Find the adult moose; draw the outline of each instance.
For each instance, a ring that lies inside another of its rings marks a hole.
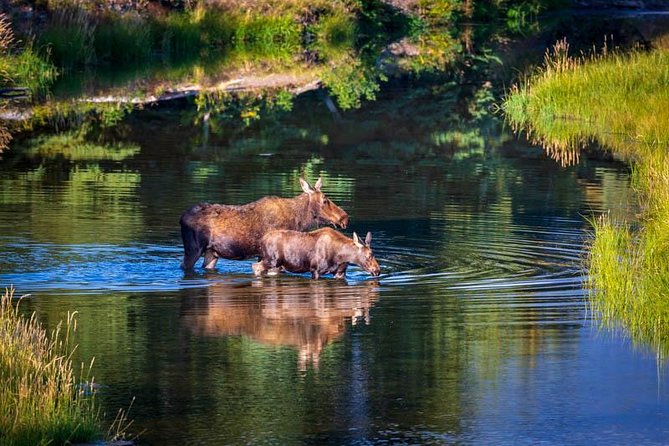
[[[204,255],[204,268],[209,269],[214,268],[219,258],[232,259],[246,259],[260,254],[260,242],[265,233],[274,229],[287,229],[299,231],[305,231],[319,225],[328,224],[345,228],[349,219],[348,214],[327,198],[321,190],[322,181],[320,177],[313,187],[304,179],[300,178],[300,183],[304,193],[292,198],[283,198],[268,196],[244,205],[227,205],[203,203],[192,206],[182,214],[180,221],[184,252],[182,268],[190,271],[200,257]]]

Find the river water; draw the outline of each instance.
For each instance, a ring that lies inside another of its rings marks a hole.
[[[49,132],[17,138],[0,163],[0,283],[30,296],[20,304],[51,329],[74,310],[78,321],[76,362],[95,360],[94,373],[101,405],[109,418],[135,398],[130,414],[140,444],[664,444],[669,440],[669,379],[663,362],[646,346],[632,345],[621,331],[603,330],[587,304],[582,261],[586,253],[590,218],[604,212],[634,214],[628,166],[601,156],[583,157],[576,166],[563,167],[508,129],[491,113],[467,122],[456,119],[458,88],[405,80],[386,83],[377,100],[340,116],[332,116],[318,91],[297,97],[292,111],[251,124],[194,119],[188,101],[135,111],[116,126],[85,132]],[[254,279],[250,261],[219,261],[216,271],[185,274],[179,267],[182,252],[178,221],[182,210],[199,201],[240,204],[268,195],[295,196],[301,174],[312,182],[322,176],[326,194],[351,215],[347,234],[373,232],[372,247],[383,271],[377,280],[352,266],[346,280],[310,280],[306,274]]]

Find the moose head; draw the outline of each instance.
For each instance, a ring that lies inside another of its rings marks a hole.
[[[355,232],[353,234],[353,242],[357,249],[357,256],[356,263],[363,269],[374,276],[379,276],[380,272],[380,267],[371,250],[371,242],[372,236],[370,232],[368,232],[364,241],[361,240]]]
[[[346,228],[349,222],[349,218],[348,214],[329,199],[321,190],[322,182],[322,178],[319,178],[313,187],[304,179],[300,177],[300,182],[302,189],[309,199],[309,209],[314,220],[317,225],[331,224],[336,227]]]

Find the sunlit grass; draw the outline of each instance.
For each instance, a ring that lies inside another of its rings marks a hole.
[[[34,317],[25,318],[20,315],[17,307],[12,304],[12,291],[6,291],[0,300],[0,444],[8,446],[29,445],[65,444],[90,441],[100,436],[99,410],[90,389],[92,385],[88,368],[82,366],[78,376],[73,372],[71,356],[75,348],[72,344],[72,335],[76,327],[74,315],[70,314],[66,322],[58,326],[49,336]]]
[[[25,151],[26,156],[48,159],[62,158],[72,161],[95,161],[102,160],[121,161],[137,155],[140,151],[139,146],[130,144],[105,144],[86,141],[81,132],[70,131],[68,132],[63,132],[53,135],[44,135],[38,136],[30,140],[25,144],[29,147]]]
[[[577,160],[580,148],[595,140],[630,162],[633,168],[633,181],[641,197],[642,217],[639,226],[632,229],[628,222],[618,222],[605,215],[593,221],[594,236],[586,263],[589,273],[589,287],[593,307],[602,314],[606,324],[624,323],[633,339],[650,343],[666,355],[669,351],[669,109],[669,50],[665,45],[649,52],[639,50],[626,54],[616,52],[594,56],[575,58],[569,56],[567,42],[559,42],[547,56],[543,68],[513,89],[502,106],[514,128],[526,131],[532,139],[544,146],[550,155],[566,165]]]
[[[33,51],[32,47],[28,47],[17,54],[8,54],[4,55],[0,54],[0,73],[3,73],[3,78],[0,85],[6,85],[14,87],[23,87],[28,88],[29,92],[34,96],[39,96],[45,94],[57,76],[57,71],[54,66],[42,58]]]
[[[545,146],[568,150],[578,148],[593,139],[617,151],[633,155],[638,144],[648,144],[666,147],[669,142],[669,80],[669,49],[659,49],[649,52],[634,51],[630,54],[617,53],[576,59],[567,55],[568,46],[564,41],[555,46],[554,51],[547,55],[543,70],[516,87],[506,99],[504,109],[511,122],[519,128],[525,129]]]
[[[657,231],[662,230],[666,232],[666,223],[656,220],[648,220],[639,231],[634,230],[627,225],[603,216],[594,222],[594,234],[587,259],[587,266],[589,270],[588,285],[590,290],[592,307],[602,314],[602,320],[608,327],[613,327],[622,321],[634,341],[653,345],[664,358],[669,354],[669,300],[666,293],[669,288],[669,268],[666,237]]]
[[[356,23],[352,20],[351,16],[343,11],[336,10],[324,15],[311,27],[311,31],[314,33],[316,41],[328,46],[338,47],[343,46],[349,47],[353,45],[356,35]]]

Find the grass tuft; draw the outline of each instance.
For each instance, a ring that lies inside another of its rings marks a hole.
[[[45,47],[57,66],[69,69],[93,63],[95,59],[95,35],[97,23],[93,15],[81,6],[74,5],[65,5],[55,10],[44,31],[39,37],[40,46]]]
[[[77,327],[74,312],[48,336],[34,316],[27,319],[19,315],[17,306],[12,304],[13,290],[7,290],[0,300],[0,445],[29,445],[64,444],[89,441],[99,436],[99,413],[94,396],[86,394],[86,389],[93,386],[89,368],[82,365],[78,376],[73,373],[71,357],[76,346],[72,345],[72,336]]]

